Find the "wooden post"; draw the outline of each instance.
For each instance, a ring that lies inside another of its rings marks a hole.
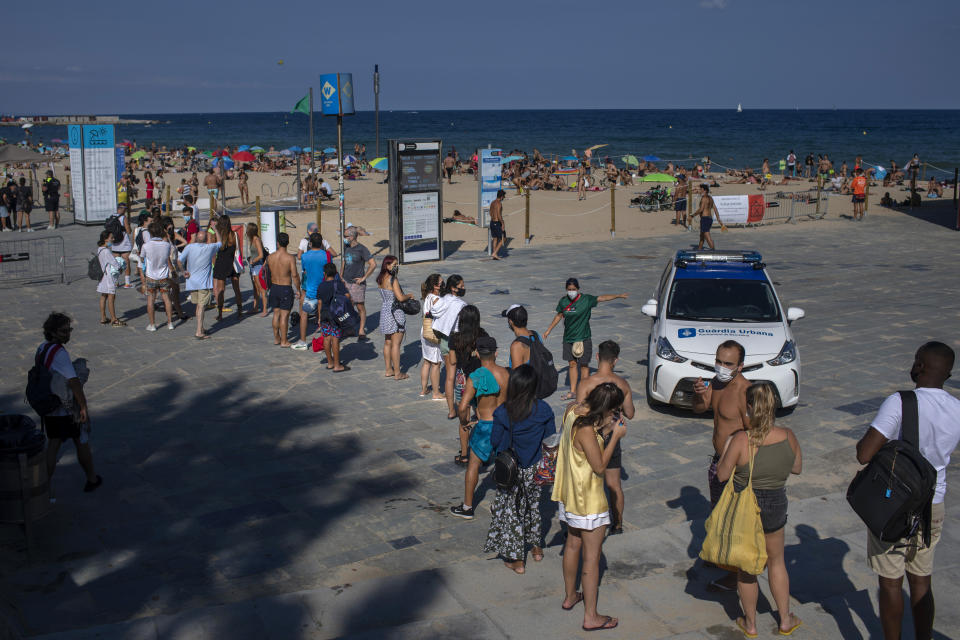
[[[525,244],[530,244],[530,189],[525,189],[525,234],[524,236],[525,240]]]
[[[922,166],[922,168],[921,181],[925,181],[925,175],[927,163],[925,161]]]
[[[816,185],[817,183],[816,200],[816,209],[815,214],[819,219],[820,209],[820,203],[821,187],[819,175],[818,174]]]
[[[317,186],[316,189],[317,198],[316,203],[316,222],[318,230],[322,230],[321,223],[322,204],[321,199],[319,186]]]
[[[958,177],[960,177],[960,169],[955,168],[954,180],[953,201],[954,204],[957,204],[958,196]]]
[[[166,205],[165,210],[167,215],[172,215],[172,207],[171,192],[171,188],[169,184],[166,187]]]
[[[865,187],[864,202],[864,207],[863,211],[864,215],[867,213],[869,206],[869,193],[870,183],[868,179]]]
[[[611,225],[611,237],[615,237],[615,188],[616,184],[614,182],[610,187],[610,203]]]
[[[65,177],[66,181],[66,191],[65,196],[70,199],[71,208],[74,212],[76,211],[75,206],[72,195],[71,180],[71,173],[66,173]],[[956,200],[956,187],[955,185],[954,196],[954,200]]]
[[[260,195],[256,195],[256,223],[259,225],[261,217],[261,199]]]

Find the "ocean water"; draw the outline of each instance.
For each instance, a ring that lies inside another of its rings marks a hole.
[[[595,153],[599,156],[655,155],[664,160],[687,161],[709,155],[715,166],[758,167],[768,157],[773,167],[793,149],[801,159],[808,153],[828,153],[837,166],[845,160],[851,167],[857,153],[867,162],[887,166],[891,158],[901,166],[915,153],[931,164],[951,172],[960,164],[960,138],[953,134],[960,128],[960,110],[746,110],[739,114],[733,109],[720,110],[527,110],[505,111],[380,111],[381,155],[385,155],[387,138],[441,138],[445,149],[455,146],[461,153],[488,146],[563,155],[597,144],[609,144]],[[164,124],[119,126],[118,139],[136,140],[139,145],[191,145],[207,149],[245,144],[282,149],[292,145],[308,146],[308,117],[300,113],[223,113],[219,114],[130,114],[125,117],[162,120]],[[368,159],[376,156],[374,112],[363,112],[344,118],[344,147],[351,154],[354,142],[366,143]],[[316,148],[336,146],[336,118],[314,115]],[[58,137],[51,126],[37,129],[39,136]]]

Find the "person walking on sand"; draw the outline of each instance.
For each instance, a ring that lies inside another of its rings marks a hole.
[[[448,183],[448,184],[452,185],[452,176],[454,172],[456,165],[456,160],[454,157],[452,152],[448,152],[447,156],[443,159],[443,167]]]
[[[853,221],[863,220],[866,196],[867,180],[863,173],[863,169],[855,169],[855,176],[851,182],[853,210]]]
[[[439,377],[442,358],[438,341],[428,340],[424,335],[424,330],[422,325],[421,330],[421,343],[422,357],[420,378],[421,382],[421,390],[420,397],[426,397],[428,393],[428,381],[432,390],[432,400],[445,400],[445,396],[442,392],[439,383]],[[435,303],[439,302],[444,283],[441,274],[433,273],[421,285],[422,312],[424,320],[430,317],[432,329],[432,308]]]
[[[604,492],[603,477],[616,445],[626,434],[625,422],[615,417],[615,412],[623,403],[623,394],[617,385],[608,382],[597,386],[587,397],[585,403],[571,403],[565,412],[556,462],[555,480],[551,498],[558,503],[559,520],[567,525],[567,538],[564,546],[562,563],[565,597],[561,605],[564,610],[572,610],[581,600],[585,606],[582,627],[585,631],[612,629],[618,625],[618,619],[597,612],[602,545],[610,519],[607,500]],[[604,448],[601,431],[611,423],[611,444]],[[579,576],[582,592],[575,591]]]
[[[531,365],[522,365],[510,371],[505,400],[493,413],[492,430],[490,436],[492,456],[510,448],[516,454],[519,474],[514,485],[506,490],[498,488],[491,510],[492,516],[484,551],[497,553],[507,567],[519,575],[525,573],[525,555],[529,544],[534,562],[540,562],[544,558],[541,525],[541,488],[534,480],[535,471],[542,456],[542,443],[544,439],[556,433],[555,414],[547,403],[536,398],[538,379],[536,370]]]
[[[268,256],[267,261],[267,268],[270,275],[269,302],[273,309],[272,325],[274,344],[283,347],[291,347],[288,337],[288,322],[294,301],[299,295],[301,287],[299,274],[294,256],[288,252],[289,240],[289,235],[283,232],[278,234],[277,240],[278,250]]]
[[[790,635],[803,624],[790,609],[789,578],[784,557],[784,530],[787,520],[787,496],[784,485],[791,474],[800,474],[802,470],[802,453],[796,437],[790,429],[774,426],[777,402],[774,391],[769,383],[757,383],[746,390],[746,404],[749,416],[744,428],[727,438],[717,469],[718,480],[725,483],[732,475],[735,491],[743,491],[750,481],[760,509],[760,517],[765,539],[769,585],[779,614],[779,635]],[[739,570],[737,578],[738,591],[744,615],[736,620],[736,625],[747,638],[757,638],[757,604],[759,592],[756,576]]]
[[[505,239],[505,231],[502,210],[502,204],[507,192],[501,189],[497,193],[495,200],[491,202],[489,210],[490,218],[489,227],[490,233],[493,243],[491,250],[491,258],[495,260],[500,260],[499,251],[503,247]]]
[[[675,219],[673,223],[684,228],[684,230],[688,230],[687,214],[688,204],[688,194],[689,188],[684,174],[678,175],[678,183],[674,193],[673,200],[675,212]]]
[[[621,347],[615,342],[607,339],[598,346],[597,360],[598,368],[596,373],[582,381],[578,386],[577,401],[582,404],[593,390],[601,384],[608,382],[615,384],[624,393],[624,401],[619,410],[623,420],[633,420],[635,413],[631,389],[627,380],[613,372],[619,357]],[[614,446],[615,449],[604,474],[606,487],[610,490],[612,501],[610,505],[611,518],[610,535],[620,534],[623,530],[623,514],[625,501],[621,483],[622,454],[620,440],[611,445],[612,431],[610,424],[602,432],[605,447]]]
[[[586,198],[586,179],[587,174],[585,165],[581,163],[577,168],[576,186],[578,194],[578,201],[585,200]]]
[[[392,377],[396,380],[408,379],[409,375],[401,371],[400,356],[400,348],[405,332],[405,323],[406,319],[404,311],[397,307],[397,303],[412,299],[414,295],[403,293],[398,279],[399,263],[397,256],[388,255],[382,260],[380,273],[376,278],[382,302],[380,317],[380,328],[385,340],[384,345],[385,377]]]
[[[543,335],[543,340],[546,341],[555,326],[562,320],[564,324],[563,343],[563,359],[568,362],[570,391],[560,399],[571,400],[576,399],[578,381],[586,378],[589,372],[589,364],[592,357],[592,345],[590,323],[592,311],[599,303],[629,297],[626,293],[595,296],[581,292],[578,278],[570,277],[566,282],[566,296],[560,299],[556,307],[557,314]]]
[[[715,246],[710,233],[713,223],[713,215],[716,214],[717,221],[720,223],[722,232],[727,230],[721,219],[713,199],[709,192],[710,186],[705,183],[700,186],[703,193],[698,209],[694,212],[693,217],[700,217],[700,232],[699,243],[697,249],[702,250],[705,241],[710,249],[714,250]]]

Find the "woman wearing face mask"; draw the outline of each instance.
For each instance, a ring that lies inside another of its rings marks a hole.
[[[115,327],[125,327],[127,323],[117,318],[115,307],[116,277],[119,273],[117,262],[111,250],[113,239],[111,232],[105,230],[101,232],[96,255],[103,272],[102,277],[97,287],[100,298],[99,304],[100,312],[100,325],[110,324]],[[105,316],[109,309],[110,319]]]
[[[405,313],[400,309],[394,309],[394,301],[401,302],[411,299],[413,294],[404,294],[397,278],[399,267],[398,258],[392,255],[384,256],[381,266],[381,270],[376,280],[382,300],[380,319],[380,330],[385,337],[384,349],[385,369],[385,377],[392,377],[396,380],[401,380],[409,378],[408,374],[401,372],[400,365],[400,348],[405,330]]]
[[[627,293],[595,296],[581,292],[578,280],[572,277],[566,281],[566,296],[559,301],[556,308],[557,314],[543,335],[544,342],[556,325],[562,320],[564,324],[563,345],[563,357],[569,366],[570,391],[561,399],[575,399],[577,387],[580,378],[586,378],[589,373],[589,365],[592,355],[592,345],[590,323],[592,310],[599,303],[629,297]]]
[[[426,397],[428,393],[428,381],[432,388],[432,400],[445,400],[445,396],[440,392],[439,377],[442,356],[437,342],[427,340],[423,335],[423,328],[421,328],[421,346],[422,350],[421,377],[421,390],[420,397]],[[431,274],[421,285],[422,308],[424,319],[428,316],[432,319],[432,306],[439,301],[444,284],[441,274]]]
[[[447,400],[448,408],[448,419],[454,420],[458,417],[454,397],[453,381],[455,374],[455,369],[452,365],[450,353],[449,337],[458,327],[458,316],[467,303],[463,298],[466,292],[464,280],[460,275],[453,274],[448,277],[440,299],[433,304],[431,312],[433,316],[433,329],[439,340],[439,348],[445,364],[444,394]]]
[[[747,389],[747,423],[744,430],[738,431],[729,437],[718,465],[717,478],[724,483],[732,476],[735,490],[743,490],[750,479],[758,502],[768,558],[767,567],[770,588],[778,610],[780,635],[790,635],[803,623],[790,610],[789,579],[784,559],[784,529],[787,519],[787,497],[784,485],[791,474],[800,474],[802,469],[802,453],[796,437],[790,429],[775,426],[776,396],[769,383],[757,383]],[[742,572],[738,572],[737,585],[744,616],[737,619],[736,624],[747,637],[756,637],[757,631],[756,619],[758,594],[757,576]]]

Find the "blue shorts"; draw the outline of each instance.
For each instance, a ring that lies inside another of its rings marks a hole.
[[[710,231],[712,227],[713,221],[713,217],[701,216],[700,223],[700,233],[706,233]]]
[[[479,420],[477,424],[472,431],[469,440],[469,447],[477,456],[481,461],[486,462],[492,457],[492,447],[491,438],[493,421],[483,420]]]

